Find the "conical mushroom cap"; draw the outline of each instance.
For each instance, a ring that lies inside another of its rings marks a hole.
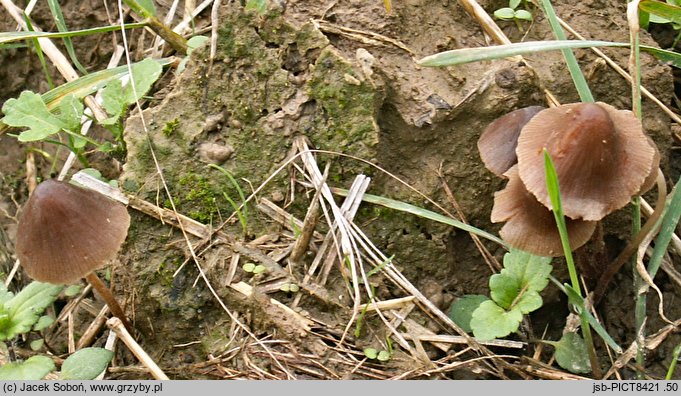
[[[501,238],[512,246],[536,255],[554,257],[564,255],[563,250],[554,215],[550,210],[537,201],[535,197],[526,190],[518,175],[518,167],[514,166],[506,174],[509,180],[507,186],[502,190],[495,193],[494,202],[491,218],[492,222],[506,222],[500,232]],[[566,219],[570,245],[572,250],[579,248],[589,240],[595,229],[596,222]]]
[[[487,168],[501,178],[511,167],[517,163],[516,148],[519,134],[521,130],[536,114],[545,109],[543,106],[530,106],[513,111],[495,120],[484,130],[479,139],[477,144],[480,155],[483,162]]]
[[[545,177],[543,148],[547,149],[554,163],[559,180],[563,211],[569,218],[593,221],[602,219],[606,215],[626,205],[632,196],[638,192],[649,173],[653,164],[654,150],[649,143],[639,120],[629,111],[618,110],[604,103],[576,103],[543,110],[530,120],[521,131],[516,152],[518,157],[519,175],[526,187],[544,206],[551,208]]]
[[[39,281],[58,284],[72,283],[104,265],[115,256],[126,237],[130,222],[130,218],[124,206],[96,192],[78,187],[68,183],[51,180],[47,180],[39,185],[30,197],[25,206],[18,226],[16,251],[22,265],[30,277]]]

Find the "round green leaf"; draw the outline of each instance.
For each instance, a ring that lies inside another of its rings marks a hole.
[[[378,361],[384,362],[388,361],[390,358],[390,354],[388,351],[382,350],[378,353],[377,358]]]
[[[30,342],[30,346],[31,350],[36,351],[40,350],[43,347],[44,343],[45,340],[42,338],[38,339],[37,339]]]
[[[366,357],[370,359],[376,359],[378,356],[378,351],[374,348],[365,348],[363,351]]]
[[[481,341],[486,341],[504,337],[517,330],[519,325],[522,320],[522,314],[519,309],[514,309],[507,311],[500,307],[493,301],[488,300],[481,303],[479,307],[474,312],[470,323],[474,336]]]
[[[458,299],[450,305],[449,317],[459,326],[468,333],[472,332],[470,325],[470,323],[473,313],[480,305],[484,301],[488,300],[487,296],[479,295],[465,295]]]
[[[247,263],[242,266],[242,267],[245,272],[249,272],[249,273],[253,272],[256,266],[254,263]]]
[[[589,373],[591,368],[586,345],[582,338],[576,333],[567,333],[554,345],[556,349],[555,358],[557,363],[563,368],[573,373]]]

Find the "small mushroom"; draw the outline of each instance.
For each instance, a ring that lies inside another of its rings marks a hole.
[[[563,255],[563,250],[559,233],[556,224],[554,214],[537,200],[525,187],[518,175],[518,166],[513,166],[505,175],[509,180],[506,188],[494,194],[494,205],[491,216],[492,222],[507,222],[500,231],[501,237],[512,246],[536,255],[554,257]],[[578,220],[566,219],[570,245],[572,250],[579,248],[589,240],[595,229],[597,222]]]
[[[501,178],[511,167],[517,163],[516,149],[518,137],[522,129],[536,114],[545,109],[543,106],[530,106],[513,111],[495,120],[484,130],[479,139],[477,144],[480,155],[483,162],[487,168]]]
[[[651,171],[655,150],[644,133],[640,122],[631,111],[620,110],[601,102],[569,104],[541,111],[526,124],[519,135],[517,150],[519,175],[526,188],[546,207],[552,208],[546,185],[543,150],[547,149],[553,160],[559,180],[563,210],[565,215],[573,219],[596,221],[629,203],[631,197],[640,190]]]
[[[122,310],[109,290],[94,272],[115,257],[127,234],[130,218],[124,206],[94,191],[81,188],[69,183],[51,180],[39,184],[27,202],[18,225],[16,251],[21,264],[29,276],[37,281],[59,284],[73,283],[84,277],[104,299],[114,315],[120,318],[127,327],[131,328]]]

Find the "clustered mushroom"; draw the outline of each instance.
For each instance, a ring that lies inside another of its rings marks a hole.
[[[130,218],[125,207],[97,192],[78,187],[70,183],[51,180],[46,180],[35,189],[26,203],[18,225],[16,251],[21,264],[29,276],[38,281],[56,284],[71,284],[84,277],[105,301],[114,315],[120,318],[127,328],[132,330],[122,310],[110,291],[94,272],[114,258],[125,239],[130,222]]]
[[[645,193],[654,183],[659,163],[659,154],[653,141],[644,134],[640,121],[629,111],[617,109],[606,103],[575,103],[544,109],[535,106],[514,111],[494,121],[483,133],[478,142],[478,148],[484,163],[492,172],[509,180],[506,188],[495,194],[491,221],[506,222],[499,234],[512,246],[541,256],[561,256],[563,252],[546,184],[543,151],[547,150],[553,161],[559,181],[563,211],[566,217],[571,250],[577,249],[589,240],[599,220],[628,203],[633,195]]]

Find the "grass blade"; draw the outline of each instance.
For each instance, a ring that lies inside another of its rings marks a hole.
[[[48,86],[52,89],[54,88],[54,84],[49,72],[45,58],[44,53],[40,44],[40,41],[36,38],[32,39],[33,44],[40,63],[47,80]],[[25,14],[23,15],[28,31],[34,31],[32,23],[29,17]]]
[[[646,0],[639,3],[639,9],[646,12],[666,19],[675,24],[681,24],[681,7],[657,1]]]
[[[67,32],[68,30],[67,26],[66,26],[63,13],[59,4],[56,0],[48,0],[48,4],[56,24],[57,28],[59,32]],[[71,40],[68,36],[63,38],[63,42],[69,56],[75,67],[84,75],[88,74],[87,70],[86,70],[78,60]]]
[[[479,61],[490,60],[555,50],[561,50],[575,48],[582,48],[612,46],[617,47],[628,47],[629,43],[618,43],[605,41],[583,40],[555,40],[551,41],[533,41],[486,47],[457,49],[443,52],[425,57],[418,61],[419,65],[423,66],[436,67],[449,66]]]
[[[450,218],[435,212],[406,203],[370,194],[364,194],[362,200],[365,202],[383,206],[388,208],[407,213],[413,214],[417,216],[449,225],[487,239],[507,248],[509,247],[503,240],[492,234],[470,225]],[[333,193],[342,196],[347,196],[349,190],[337,188],[331,188]]]
[[[0,44],[2,44],[36,38],[60,38],[85,36],[122,30],[120,25],[114,25],[112,26],[107,26],[80,30],[61,32],[42,32],[32,31],[10,32],[0,32]],[[139,23],[135,23],[125,24],[123,28],[128,29],[141,28],[147,26],[147,23],[143,22]]]
[[[567,65],[573,81],[582,102],[593,102],[595,101],[577,61],[575,56],[571,49],[565,48],[561,50],[565,59]],[[552,6],[550,0],[542,0],[542,6],[555,36],[559,40],[565,40],[566,38],[565,34],[560,24]]]
[[[659,268],[664,255],[681,216],[681,178],[675,186],[665,213],[662,218],[660,231],[655,241],[655,246],[648,265],[648,271],[653,278]]]

